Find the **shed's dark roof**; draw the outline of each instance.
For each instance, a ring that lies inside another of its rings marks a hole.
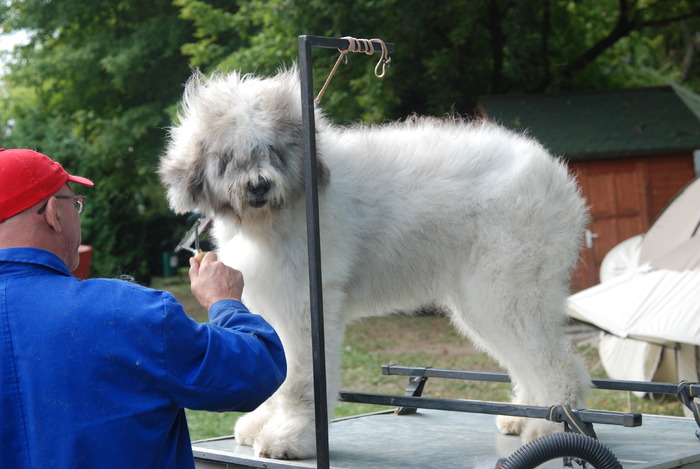
[[[599,92],[513,96],[488,96],[480,99],[480,109],[490,118],[512,129],[525,131],[542,142],[551,152],[573,159],[616,157],[642,155],[684,153],[700,148],[700,118],[692,112],[671,86]]]

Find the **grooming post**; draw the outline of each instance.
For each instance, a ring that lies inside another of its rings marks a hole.
[[[359,51],[354,45],[354,38],[331,38],[303,35],[298,38],[301,89],[305,180],[309,276],[314,380],[316,444],[317,448],[317,468],[322,469],[330,468],[328,432],[328,416],[323,309],[320,242],[319,227],[315,127],[313,86],[312,47],[335,48],[340,50]],[[367,46],[374,52],[382,52],[385,66],[389,61],[385,58],[389,52],[393,52],[393,45],[376,42],[366,41]],[[373,52],[362,51],[369,54]]]
[[[316,167],[316,152],[313,89],[312,46],[305,35],[299,38],[302,107],[303,137],[305,154],[304,164],[307,224],[308,259],[310,282],[310,302],[312,333],[312,345],[314,376],[314,387],[317,459],[317,468],[321,469],[330,468],[329,453],[327,397],[324,329],[322,307],[323,303],[318,216],[318,197]]]

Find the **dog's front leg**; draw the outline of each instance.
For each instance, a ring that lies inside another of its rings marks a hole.
[[[252,445],[257,456],[279,459],[302,459],[313,457],[316,452],[313,371],[311,339],[308,309],[304,308],[305,316],[298,318],[300,322],[286,322],[293,327],[278,326],[277,330],[281,337],[287,354],[288,370],[287,379],[279,390],[265,404],[255,411],[241,418],[236,425],[236,438],[241,444]],[[341,354],[344,328],[339,309],[332,306],[333,302],[326,298],[324,311],[327,379],[329,416],[331,418],[337,399],[337,392],[339,384]]]

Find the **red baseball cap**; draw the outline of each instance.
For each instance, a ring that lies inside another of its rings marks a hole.
[[[87,186],[94,186],[93,182],[88,179],[68,174],[59,163],[55,162],[45,155],[32,150],[22,149],[0,149],[0,222],[5,220],[17,214],[47,198],[55,193],[65,184],[70,181]]]

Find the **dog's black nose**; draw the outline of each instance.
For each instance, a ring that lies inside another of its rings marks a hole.
[[[253,195],[259,197],[265,195],[270,189],[270,182],[261,176],[259,176],[257,182],[249,181],[247,185],[248,191]]]

